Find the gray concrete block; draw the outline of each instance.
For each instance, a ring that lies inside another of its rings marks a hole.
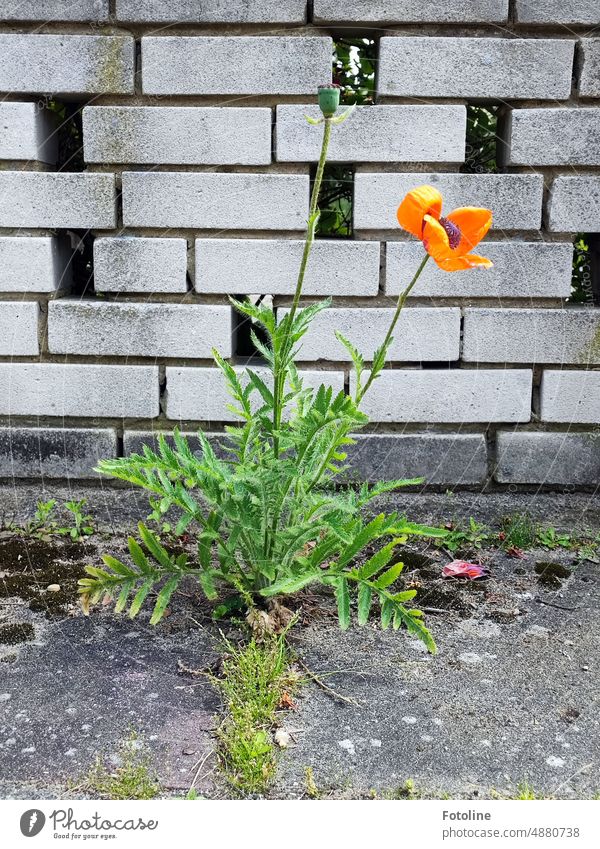
[[[351,118],[335,129],[328,152],[328,162],[463,162],[465,158],[466,108],[461,106],[418,105],[374,106],[357,107]],[[296,162],[319,161],[323,131],[307,122],[303,116],[319,117],[321,111],[310,106],[298,105],[283,105],[277,107],[276,140],[276,159],[283,162]]]
[[[386,370],[377,378],[360,406],[373,422],[457,423],[527,422],[531,419],[532,373],[529,369],[474,369],[426,370],[414,369]],[[351,375],[351,391],[355,385]]]
[[[0,21],[38,21],[43,23],[53,21],[107,21],[109,16],[109,0],[0,0]]]
[[[588,175],[578,176],[560,176],[555,178],[551,187],[548,217],[548,225],[550,230],[555,232],[576,233],[580,232],[589,233],[600,232],[600,176]]]
[[[590,108],[550,108],[513,110],[510,114],[508,143],[506,152],[508,165],[537,165],[541,166],[564,165],[600,165],[600,108]]]
[[[64,363],[14,363],[0,363],[0,415],[17,416],[77,417],[112,418],[155,418],[159,413],[159,370],[156,366],[68,364]]]
[[[582,59],[579,81],[579,92],[582,97],[587,97],[600,98],[600,38],[583,38],[580,43],[580,48]],[[600,19],[600,12],[598,16]]]
[[[69,288],[72,280],[72,271],[70,263],[71,256],[66,244],[56,237],[46,236],[19,236],[15,237],[0,237],[0,292],[45,293]]]
[[[144,94],[251,95],[278,94],[315,94],[318,86],[331,80],[331,64],[332,42],[330,38],[297,36],[190,37],[176,36],[146,37],[142,39],[142,85]]]
[[[490,269],[470,269],[466,271],[449,273],[440,269],[433,261],[429,262],[411,293],[411,297],[520,298],[568,298],[571,293],[572,277],[573,245],[569,242],[485,242],[476,247],[476,253],[488,257],[495,265]],[[423,256],[423,248],[420,242],[395,242],[387,242],[385,295],[398,295],[408,285]]]
[[[57,155],[57,146],[56,123],[53,116],[47,110],[41,109],[34,103],[22,103],[6,101],[0,104],[0,159],[19,161],[34,161],[55,164]]]
[[[227,407],[233,403],[228,391],[224,377],[219,368],[189,368],[167,367],[166,413],[168,418],[174,421],[197,421],[232,422],[240,420]],[[316,389],[322,384],[333,387],[336,393],[344,390],[344,373],[339,371],[302,370],[303,387]],[[263,366],[252,369],[268,383],[270,383],[268,371]],[[259,395],[255,393],[252,400],[254,404],[260,406],[262,402]],[[239,366],[236,370],[241,377],[243,369]]]
[[[309,176],[293,174],[247,174],[160,172],[123,172],[123,214],[125,226],[163,228],[276,230],[285,231],[304,230],[308,216],[309,194]]]
[[[508,0],[472,0],[467,4],[462,4],[452,0],[377,0],[373,3],[362,0],[314,0],[314,22],[319,24],[332,23],[348,24],[352,22],[368,24],[421,23],[506,23],[508,16]]]
[[[11,93],[27,93],[69,96],[92,94],[132,94],[134,90],[134,39],[127,36],[26,34],[4,33],[0,35],[0,54],[3,60],[0,66],[0,91]]]
[[[559,433],[500,431],[497,436],[497,469],[494,476],[499,483],[532,484],[554,486],[559,485],[592,486],[597,487],[600,476],[600,433],[595,432],[583,433]]]
[[[37,302],[17,301],[0,302],[0,356],[20,356],[35,355],[39,354],[38,330],[39,306]]]
[[[76,480],[92,479],[99,477],[93,470],[101,459],[114,457],[117,453],[117,435],[115,430],[110,428],[87,429],[83,428],[15,427],[0,427],[0,477],[7,479],[24,478],[42,478]]]
[[[185,239],[120,236],[100,238],[94,241],[94,287],[97,292],[143,293],[185,293],[187,289],[187,243]]]
[[[356,445],[347,447],[350,476],[373,482],[383,480],[425,478],[425,485],[481,485],[487,477],[487,449],[484,434],[426,433],[394,434],[375,433],[355,435]]]
[[[166,106],[154,107],[115,106],[87,107],[83,110],[84,159],[91,163],[186,164],[220,164],[265,165],[271,163],[271,110],[267,108],[173,107]]]
[[[24,172],[18,171],[0,171],[0,227],[11,228],[38,228],[111,229],[116,227],[116,202],[115,179],[113,174]]]
[[[328,360],[343,362],[351,361],[349,353],[336,338],[335,331],[339,331],[357,347],[367,361],[371,360],[375,350],[383,343],[395,309],[379,308],[335,308],[328,309],[316,316],[302,340],[297,360],[304,361]],[[454,361],[459,359],[460,333],[460,309],[447,307],[429,308],[412,307],[403,311],[396,329],[388,358],[391,362]]]
[[[212,348],[217,347],[224,357],[231,356],[232,312],[229,306],[185,304],[117,303],[102,303],[91,301],[61,299],[48,304],[48,349],[53,354],[83,354],[99,356],[182,357],[198,359],[212,357]]]
[[[301,24],[306,22],[306,0],[246,0],[232,3],[228,0],[207,0],[201,3],[196,0],[170,0],[169,4],[161,0],[116,0],[116,19],[124,22],[173,23],[267,23],[271,24],[286,23],[296,23]]]
[[[464,316],[463,360],[471,362],[544,364],[549,363],[569,363],[585,365],[600,362],[600,310],[576,307],[569,307],[565,309],[465,309]]]
[[[597,25],[600,21],[597,0],[559,0],[516,0],[516,18],[519,23],[534,23],[551,25],[556,24],[588,24]]]
[[[497,230],[539,230],[541,223],[543,188],[543,176],[536,174],[487,174],[383,173],[358,172],[355,177],[354,227],[356,231],[369,230],[398,231],[397,210],[407,192],[420,185],[429,184],[438,189],[444,197],[444,208],[446,213],[459,206],[477,206],[491,209],[494,215],[493,228]]]
[[[385,96],[410,97],[437,97],[526,100],[531,99],[544,100],[567,99],[571,92],[574,51],[574,41],[564,39],[541,39],[401,36],[381,38],[378,77],[378,94]]]
[[[195,245],[196,254],[195,287],[199,293],[290,295],[294,294],[304,246],[301,240],[267,239],[197,239]],[[314,244],[304,282],[303,293],[308,296],[321,295],[344,296],[376,296],[379,288],[380,246],[379,242],[330,240],[317,240]]]
[[[544,370],[541,387],[541,421],[572,424],[600,424],[600,371],[568,370]]]

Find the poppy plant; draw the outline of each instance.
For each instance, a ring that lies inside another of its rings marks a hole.
[[[448,272],[463,270],[476,267],[489,268],[493,263],[487,258],[471,253],[487,233],[492,223],[492,213],[485,208],[467,207],[456,209],[447,216],[442,216],[442,196],[435,188],[425,185],[408,192],[397,211],[398,221],[401,227],[422,241],[426,251],[435,261],[439,267]]]

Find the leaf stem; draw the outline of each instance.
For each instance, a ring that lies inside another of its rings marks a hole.
[[[393,317],[382,346],[384,353],[384,362],[388,347],[392,340],[392,336],[406,301],[410,293],[416,284],[424,269],[429,259],[430,255],[426,253],[424,258],[408,286],[403,290],[399,296]],[[366,383],[357,394],[356,401],[358,405],[378,375],[372,370]]]
[[[287,324],[287,332],[283,339],[280,352],[274,363],[274,399],[273,422],[273,444],[275,458],[279,456],[279,431],[283,409],[282,399],[284,391],[286,374],[285,362],[289,353],[291,332],[294,318],[299,306],[308,262],[315,238],[315,233],[318,220],[318,203],[331,135],[332,123],[331,118],[325,118],[322,146],[316,174],[311,195],[308,224],[302,258],[292,305],[290,312],[286,318]]]

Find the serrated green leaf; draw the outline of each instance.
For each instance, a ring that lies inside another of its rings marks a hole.
[[[366,624],[368,620],[372,601],[372,588],[367,584],[362,583],[359,585],[358,598],[358,624],[361,626]]]
[[[393,584],[397,579],[401,573],[404,567],[404,563],[397,563],[380,576],[375,582],[375,587],[378,589],[384,589]]]
[[[156,625],[162,618],[172,595],[179,585],[180,580],[180,576],[173,576],[165,583],[158,596],[150,622],[151,625]]]
[[[154,580],[150,579],[143,583],[141,587],[138,590],[134,598],[129,611],[129,616],[132,620],[139,612],[143,603],[154,584]]]
[[[338,580],[335,593],[336,595],[338,610],[338,617],[341,630],[348,630],[350,623],[350,597],[348,583],[347,579],[343,577]]]
[[[387,630],[391,622],[396,608],[393,602],[388,598],[382,596],[381,615],[381,626],[383,630]]]

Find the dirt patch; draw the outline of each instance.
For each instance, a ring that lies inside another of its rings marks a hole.
[[[32,640],[35,635],[34,626],[30,623],[19,623],[0,626],[0,645],[15,645]]]
[[[27,602],[31,610],[48,614],[65,614],[69,606],[76,603],[78,595],[77,588],[79,579],[83,576],[86,563],[90,563],[95,555],[95,547],[73,542],[33,540],[16,537],[0,540],[0,598],[18,597]]]
[[[572,576],[572,570],[566,565],[556,562],[550,562],[540,561],[535,564],[535,572],[538,577],[538,582],[548,587],[559,588],[563,585],[563,581]]]

